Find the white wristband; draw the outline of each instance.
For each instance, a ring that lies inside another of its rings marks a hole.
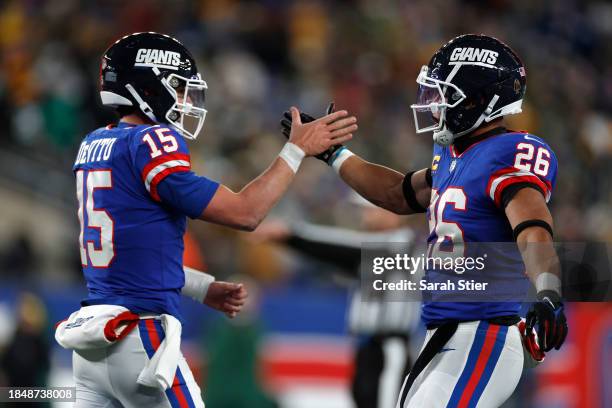
[[[185,284],[181,291],[182,295],[190,297],[199,303],[203,302],[207,294],[210,284],[216,280],[212,275],[184,266],[185,280]]]
[[[537,293],[544,290],[551,290],[557,292],[560,296],[561,292],[561,281],[558,276],[552,273],[548,272],[544,272],[539,274],[536,278],[535,285]]]
[[[305,152],[301,148],[296,145],[292,143],[288,142],[284,146],[279,155],[280,158],[284,160],[294,173],[297,173],[301,163],[305,156]]]
[[[354,155],[350,150],[346,148],[342,148],[338,153],[336,157],[332,159],[331,165],[334,170],[338,175],[341,167],[346,160],[350,157]]]

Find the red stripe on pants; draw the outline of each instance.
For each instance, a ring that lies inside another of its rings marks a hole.
[[[153,348],[155,352],[156,352],[160,345],[160,341],[153,319],[145,319],[145,325]],[[177,399],[181,408],[189,408],[189,405],[181,387],[178,380],[178,376],[176,374],[174,377],[173,384],[171,388],[171,392],[174,392]]]
[[[499,325],[491,324],[487,330],[484,343],[474,369],[465,387],[458,405],[458,408],[466,408],[483,373],[494,346],[500,327]]]

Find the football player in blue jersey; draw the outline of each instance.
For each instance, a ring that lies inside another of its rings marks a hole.
[[[73,366],[77,392],[76,407],[204,407],[200,391],[180,351],[180,322],[179,299],[181,292],[233,316],[243,306],[245,293],[241,285],[227,283],[211,284],[209,276],[183,268],[183,237],[187,216],[244,230],[253,230],[287,190],[304,157],[319,154],[334,145],[350,140],[357,127],[356,120],[345,111],[334,112],[312,123],[301,124],[298,110],[292,107],[293,123],[289,140],[278,156],[264,172],[238,192],[191,171],[191,160],[185,139],[195,139],[202,128],[206,113],[204,98],[207,87],[190,52],[177,39],[157,33],[136,33],[122,38],[108,48],[102,58],[100,76],[102,104],[116,109],[122,119],[117,123],[91,132],[83,140],[74,164],[80,226],[79,244],[83,271],[89,293],[82,306],[55,334],[59,342],[74,349]]]
[[[416,104],[412,105],[417,133],[433,132],[434,147],[432,167],[403,174],[386,167],[368,162],[342,146],[334,146],[325,153],[325,159],[348,185],[371,202],[399,214],[427,213],[430,227],[428,242],[430,254],[444,254],[472,243],[500,243],[488,247],[498,264],[487,272],[504,279],[508,287],[519,288],[526,294],[529,279],[538,292],[524,323],[518,315],[523,299],[514,298],[510,301],[431,301],[423,301],[422,316],[428,329],[425,345],[404,384],[396,407],[498,407],[512,394],[520,378],[524,363],[523,339],[528,359],[542,360],[544,352],[560,348],[567,334],[567,325],[562,302],[558,262],[553,246],[553,221],[547,205],[554,187],[557,171],[557,160],[554,153],[544,140],[528,133],[508,130],[503,117],[519,113],[526,88],[526,71],[520,59],[512,49],[497,39],[483,35],[462,35],[443,45],[417,75],[418,91]],[[291,127],[291,117],[286,113],[282,123],[286,133]],[[437,270],[426,268],[426,278],[435,281]],[[510,242],[518,259],[507,259],[512,250],[505,242]],[[311,116],[303,116],[301,121],[310,120]]]

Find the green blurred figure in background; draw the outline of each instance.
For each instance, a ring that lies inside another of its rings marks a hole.
[[[274,408],[279,406],[265,391],[259,381],[260,375],[258,348],[264,333],[259,320],[256,289],[253,284],[247,285],[251,300],[245,306],[241,315],[234,320],[222,319],[217,320],[205,334],[206,344],[205,348],[209,356],[208,367],[208,376],[206,385],[205,402],[208,407],[221,408]]]

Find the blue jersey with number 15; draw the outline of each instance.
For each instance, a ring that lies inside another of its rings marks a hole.
[[[526,295],[529,285],[524,265],[513,238],[512,230],[505,214],[502,202],[503,191],[511,186],[522,183],[526,183],[540,190],[548,203],[555,183],[557,171],[557,160],[552,150],[542,139],[530,134],[518,132],[508,132],[492,136],[472,145],[459,155],[452,145],[448,147],[434,146],[432,169],[432,195],[427,214],[430,224],[430,234],[428,240],[430,256],[444,257],[465,243],[486,243],[487,261],[491,267],[487,266],[484,273],[496,275],[490,279],[505,283],[503,288],[511,288]],[[423,304],[423,318],[426,324],[434,324],[452,320],[465,321],[490,319],[496,317],[518,314],[522,301],[482,301],[448,302],[427,300]],[[442,280],[444,274],[433,270],[426,270],[426,277],[430,281]],[[470,272],[460,276],[469,281]]]
[[[82,142],[74,166],[78,204],[78,216],[81,227],[79,242],[82,267],[89,293],[83,304],[112,304],[124,306],[134,312],[168,313],[180,318],[179,307],[180,291],[184,284],[183,259],[183,238],[187,216],[198,217],[216,192],[218,184],[192,173],[188,148],[182,136],[168,127],[120,123],[115,127],[100,128],[87,135]],[[188,197],[189,202],[181,204],[177,197]]]

